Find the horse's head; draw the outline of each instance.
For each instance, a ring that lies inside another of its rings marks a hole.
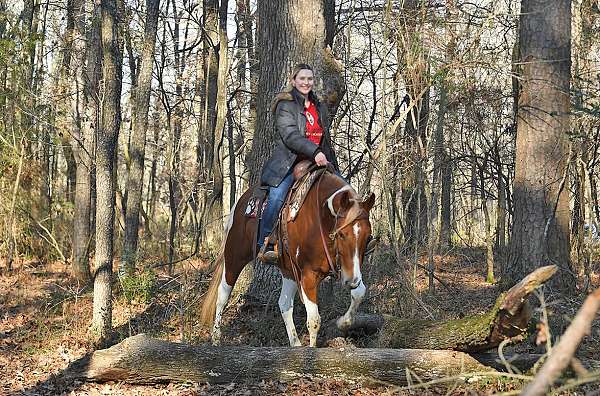
[[[341,279],[344,286],[354,289],[360,286],[362,282],[362,276],[361,269],[365,251],[371,232],[371,225],[369,219],[369,212],[374,205],[375,195],[371,192],[366,199],[362,200],[358,198],[353,190],[349,189],[339,193],[335,200],[337,205],[330,201],[330,210],[337,207],[337,210],[332,210],[332,214],[336,217],[335,228],[333,232],[337,255],[340,264],[341,272]]]

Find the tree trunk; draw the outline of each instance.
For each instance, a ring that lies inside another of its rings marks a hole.
[[[323,4],[325,23],[326,34],[325,37],[325,46],[327,46],[332,49],[334,41],[336,29],[336,15],[335,0],[322,0]]]
[[[487,199],[482,198],[482,210],[484,217],[485,231],[486,253],[486,282],[491,284],[495,283],[494,272],[494,253],[493,249],[494,245],[494,232],[492,229],[491,218],[488,207]]]
[[[426,134],[429,117],[429,105],[428,58],[423,29],[425,23],[423,19],[424,13],[420,2],[412,0],[404,3],[402,14],[402,28],[396,36],[398,56],[401,60],[399,72],[404,80],[407,90],[409,111],[406,118],[403,134],[405,145],[404,153],[408,159],[401,159],[398,154],[392,157],[394,167],[400,167],[401,160],[408,164],[407,168],[402,170],[401,192],[403,210],[404,238],[404,243],[407,247],[414,244],[414,248],[423,243],[428,232],[426,199],[425,194],[424,175],[426,163],[426,156],[422,149],[426,143]]]
[[[80,133],[76,143],[78,148],[77,153],[78,164],[76,172],[76,179],[73,232],[73,257],[72,272],[75,277],[84,281],[89,281],[91,277],[89,265],[89,254],[92,237],[91,218],[94,214],[91,209],[92,191],[92,176],[94,172],[96,133],[98,129],[99,105],[99,86],[101,75],[100,65],[101,55],[100,30],[100,6],[99,1],[94,1],[91,22],[85,52],[77,51],[81,65],[85,65],[84,71],[86,78],[83,79],[83,109]],[[76,20],[75,27],[75,37],[83,42],[86,30],[85,21],[85,2],[80,2],[76,8],[80,14]]]
[[[130,383],[152,383],[173,381],[218,383],[241,382],[258,382],[264,380],[290,381],[308,376],[316,376],[330,378],[341,378],[354,381],[383,381],[395,384],[406,384],[408,371],[423,381],[472,372],[494,371],[466,354],[454,351],[365,349],[349,348],[336,349],[328,348],[224,347],[195,346],[159,340],[141,334],[129,338],[108,349],[98,351],[73,363],[66,373],[66,377],[98,381],[124,381]]]
[[[489,164],[487,153],[484,157],[483,165],[479,169],[479,182],[481,202],[481,208],[484,219],[486,254],[486,282],[490,283],[490,284],[495,282],[494,275],[494,253],[493,249],[494,245],[494,233],[492,229],[491,218],[488,205],[488,198],[485,189],[484,169],[488,169]]]
[[[574,279],[569,256],[569,207],[567,185],[568,144],[570,100],[570,27],[571,10],[570,1],[558,0],[551,3],[539,0],[523,0],[522,5],[520,27],[520,59],[522,63],[522,71],[517,119],[517,131],[514,191],[514,219],[505,279],[508,285],[544,263],[557,264],[561,269],[560,275],[554,278],[553,286],[565,291],[574,289]]]
[[[450,166],[449,162],[447,144],[451,139],[444,139],[444,132],[448,133],[445,127],[446,123],[446,116],[448,104],[448,81],[451,73],[447,70],[442,76],[439,89],[440,93],[439,104],[434,139],[434,162],[433,167],[434,171],[433,184],[432,188],[435,193],[435,199],[432,199],[432,204],[436,207],[431,209],[431,213],[435,213],[436,222],[431,224],[430,227],[435,227],[436,231],[433,236],[436,251],[442,251],[448,249],[450,242],[450,226],[449,221],[450,199],[447,173]],[[445,67],[448,67],[455,59],[456,36],[454,27],[456,16],[456,8],[453,0],[447,3],[445,32],[451,38],[446,46],[445,53]]]
[[[168,177],[169,209],[170,216],[169,223],[168,246],[168,259],[167,257],[169,275],[173,275],[173,264],[175,260],[175,240],[177,232],[178,222],[178,214],[182,199],[180,188],[180,146],[182,130],[183,112],[183,103],[179,100],[182,96],[183,89],[182,85],[184,64],[182,60],[183,54],[179,47],[180,41],[180,24],[181,16],[176,7],[176,2],[173,0],[171,2],[173,10],[173,26],[168,28],[171,32],[173,41],[173,46],[175,77],[175,103],[172,108],[167,108],[167,114],[169,129],[169,138],[167,159]]]
[[[497,207],[496,228],[496,247],[501,263],[503,262],[504,252],[506,244],[506,215],[507,211],[506,204],[506,189],[501,159],[498,146],[496,146],[495,151],[497,174],[498,203]]]
[[[140,65],[133,101],[132,122],[133,126],[129,149],[131,161],[128,175],[126,192],[127,196],[126,207],[125,232],[121,265],[124,272],[134,272],[137,256],[139,221],[143,187],[145,149],[148,124],[148,114],[150,99],[153,66],[160,0],[146,0],[146,8],[147,14],[146,18]]]
[[[149,218],[154,219],[156,214],[156,204],[158,193],[156,183],[157,185],[157,168],[161,151],[159,147],[160,136],[161,129],[159,124],[160,118],[157,110],[153,114],[153,141],[152,160],[149,178],[148,192],[147,196],[148,200],[146,205]],[[148,223],[148,231],[151,231],[149,225]]]
[[[218,248],[221,244],[223,229],[223,193],[224,189],[223,162],[223,134],[226,114],[228,57],[227,38],[227,0],[221,0],[221,6],[217,0],[205,1],[205,17],[208,28],[207,50],[209,54],[205,71],[208,81],[206,88],[205,125],[204,129],[210,145],[208,155],[209,171],[208,175],[212,188],[206,199],[203,220],[203,230],[205,242],[214,248]]]
[[[227,4],[223,3],[225,5],[224,12],[219,12],[219,0],[204,0],[204,23],[206,36],[204,42],[204,63],[203,72],[205,77],[202,131],[203,138],[208,144],[203,149],[205,153],[206,165],[204,176],[209,187],[204,194],[204,207],[202,215],[202,225],[203,241],[214,248],[218,248],[222,234],[223,196],[222,140],[223,136],[223,128],[217,129],[217,97],[220,92],[226,93],[225,79],[221,87],[219,78],[224,79],[221,62],[226,62],[227,56],[227,41],[222,43],[223,30],[226,36]]]
[[[444,166],[445,154],[444,129],[445,123],[445,116],[447,109],[447,96],[448,92],[447,83],[444,78],[440,83],[440,93],[439,106],[433,144],[433,152],[434,156],[433,163],[433,172],[432,195],[430,211],[432,215],[430,225],[430,242],[435,248],[435,250],[439,250],[440,238],[441,220],[439,216],[439,205],[442,180],[442,170]]]
[[[452,225],[451,227],[452,219],[451,192],[452,188],[452,165],[450,157],[446,151],[442,162],[441,177],[441,213],[440,236],[440,249],[445,250],[449,249],[452,244]]]
[[[25,143],[23,137],[20,142],[21,149],[20,152],[18,166],[13,188],[10,209],[8,218],[10,223],[10,228],[7,227],[5,237],[8,241],[9,249],[8,248],[7,269],[11,272],[13,260],[17,254],[17,232],[16,227],[17,221],[17,217],[15,212],[17,199],[20,186],[25,154]]]
[[[575,261],[572,265],[578,276],[583,276],[585,272],[585,263],[584,227],[586,220],[586,211],[585,202],[586,180],[585,163],[587,163],[586,159],[586,149],[582,142],[576,142],[577,147],[574,150],[571,163],[571,176],[573,179],[573,189],[572,193],[573,203],[573,210],[571,230],[571,236],[573,240],[574,256]]]
[[[97,168],[96,249],[96,268],[94,278],[94,294],[93,305],[92,334],[98,344],[103,344],[108,339],[112,329],[112,287],[111,283],[113,258],[113,242],[115,207],[115,173],[116,151],[120,122],[120,106],[122,71],[122,57],[118,41],[118,13],[116,0],[101,0],[101,28],[103,63],[103,93],[101,124],[101,129],[98,134],[96,164]]]

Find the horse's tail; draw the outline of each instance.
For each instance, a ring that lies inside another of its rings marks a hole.
[[[229,232],[233,225],[233,220],[235,211],[238,201],[236,201],[229,214],[228,221],[225,227],[224,238],[219,251],[218,255],[212,264],[213,275],[211,280],[201,308],[200,319],[199,317],[200,323],[208,327],[212,325],[214,321],[216,310],[216,303],[218,295],[218,291],[225,267],[224,253]]]
[[[215,262],[216,267],[213,273],[211,281],[203,302],[200,315],[200,323],[205,326],[211,326],[214,321],[216,309],[216,302],[218,295],[218,291],[223,273],[225,264],[223,251],[221,251]]]

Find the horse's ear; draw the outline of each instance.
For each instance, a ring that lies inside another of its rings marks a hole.
[[[363,200],[362,205],[365,210],[370,211],[373,206],[374,206],[375,200],[375,194],[372,192],[370,192],[368,196]]]
[[[346,190],[347,191],[343,191],[340,195],[340,209],[345,209],[349,207],[350,205],[350,192]]]

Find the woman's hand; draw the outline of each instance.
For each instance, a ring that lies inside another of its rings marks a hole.
[[[320,152],[314,157],[315,163],[319,166],[326,166],[329,162],[326,157],[322,152]]]

